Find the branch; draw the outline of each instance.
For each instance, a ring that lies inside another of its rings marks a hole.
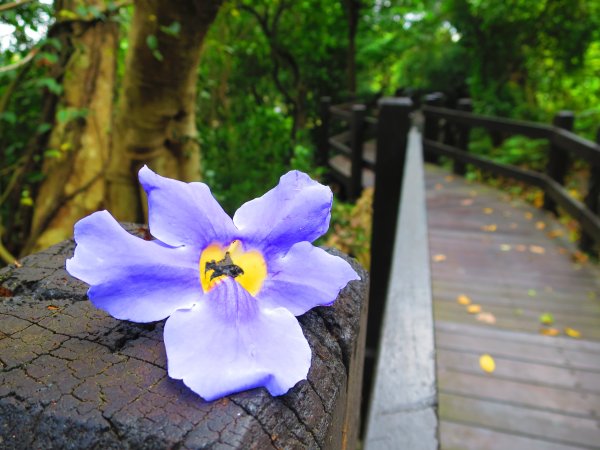
[[[39,50],[38,48],[33,48],[24,58],[17,62],[6,66],[0,67],[0,73],[5,73],[18,68],[27,64],[33,59]]]
[[[19,7],[20,6],[31,2],[35,0],[17,0],[13,2],[1,5],[0,6],[0,12],[2,12]]]

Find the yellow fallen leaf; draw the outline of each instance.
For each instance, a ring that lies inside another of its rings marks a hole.
[[[577,250],[572,254],[571,258],[574,262],[579,263],[586,263],[589,259],[588,255],[581,251]]]
[[[476,319],[484,323],[491,324],[495,324],[496,322],[496,318],[492,313],[486,312],[481,312],[477,315]]]
[[[536,229],[540,230],[544,230],[546,226],[546,224],[542,221],[537,221],[535,225]]]
[[[554,318],[552,314],[547,312],[543,313],[539,316],[539,322],[544,325],[552,325],[554,322]]]
[[[437,183],[438,184],[435,184],[434,188],[436,189],[434,190],[439,190],[443,189],[443,185],[441,183]]]
[[[514,230],[518,228],[518,224],[513,222],[509,224],[509,228],[512,230]]]
[[[527,213],[526,211],[524,215],[525,219],[530,220],[533,218],[533,214],[532,213],[528,211]]]
[[[457,297],[457,302],[462,305],[470,305],[471,303],[471,299],[466,295],[462,294]]]
[[[432,257],[432,258],[434,262],[441,262],[447,260],[446,255],[442,254],[437,254]]]
[[[529,249],[532,253],[539,254],[544,254],[545,252],[545,248],[540,246],[535,245],[531,245],[530,244]]]
[[[470,314],[477,314],[481,312],[481,306],[477,304],[471,304],[467,306],[467,312]]]
[[[476,197],[478,195],[477,191],[473,190],[469,191],[469,196],[474,197]]]
[[[527,246],[520,244],[515,246],[515,249],[520,252],[523,252],[527,250]]]
[[[495,362],[495,361],[491,355],[487,354],[483,354],[482,356],[481,354],[479,361],[481,369],[485,372],[490,373],[494,372],[496,367]]]
[[[564,330],[565,334],[570,337],[577,339],[579,339],[581,336],[581,332],[578,331],[578,330],[570,328],[571,327],[565,327]]]
[[[548,336],[556,336],[560,334],[560,332],[558,329],[554,328],[541,328],[540,330],[540,334]]]
[[[59,307],[54,305],[49,305],[48,304],[47,309],[51,311],[55,311],[59,309]]]
[[[470,198],[465,199],[461,200],[460,204],[463,206],[469,206],[473,204],[474,200]]]
[[[562,236],[563,236],[564,232],[562,231],[564,230],[556,229],[547,233],[547,236],[552,239]]]
[[[450,182],[452,182],[454,180],[454,176],[450,175],[448,175],[445,177],[445,181]]]
[[[483,209],[483,212],[488,215],[493,213],[493,208],[487,207]]]
[[[500,246],[500,250],[506,252],[506,251],[510,251],[512,247],[511,246],[510,244],[501,244]]]
[[[484,231],[491,232],[495,232],[497,229],[497,225],[495,224],[491,224],[489,225],[485,225],[480,228]]]

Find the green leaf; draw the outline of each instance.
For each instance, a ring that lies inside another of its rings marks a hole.
[[[49,149],[45,151],[44,152],[44,157],[47,158],[57,158],[61,157],[61,153],[59,150],[53,149]]]
[[[11,111],[6,111],[1,114],[0,115],[0,119],[12,125],[13,125],[17,122],[17,117],[15,113]]]
[[[163,58],[164,60],[162,53],[158,50],[156,50],[152,52],[153,56],[159,61],[163,61]]]
[[[161,26],[159,27],[162,32],[168,35],[173,36],[178,36],[181,30],[181,25],[179,22],[175,21],[168,26]]]
[[[157,50],[158,46],[158,40],[156,36],[152,34],[151,34],[147,36],[146,41],[148,48],[153,52]]]
[[[546,325],[552,325],[554,322],[554,318],[552,314],[550,313],[544,313],[540,315],[539,320],[541,324]]]
[[[52,129],[52,125],[48,123],[41,123],[37,128],[36,132],[39,134],[43,134]]]
[[[40,79],[36,81],[36,86],[48,89],[52,93],[56,95],[60,95],[63,91],[63,87],[53,78],[46,77]]]

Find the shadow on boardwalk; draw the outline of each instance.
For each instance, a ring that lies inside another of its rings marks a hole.
[[[569,256],[574,249],[563,237],[550,237],[549,232],[563,229],[553,217],[519,201],[510,201],[502,192],[476,184],[470,184],[437,167],[427,167],[427,197],[436,337],[442,449],[504,449],[551,450],[581,448],[600,448],[600,268],[592,264],[577,265]],[[539,316],[549,312],[555,321],[552,327],[560,331],[560,336],[541,336]],[[490,374],[483,372],[479,365],[479,356],[488,353],[496,360],[496,370]],[[468,313],[465,306],[456,302],[459,295],[465,295],[481,307],[481,315]],[[565,335],[565,327],[581,332],[581,339],[574,339]]]

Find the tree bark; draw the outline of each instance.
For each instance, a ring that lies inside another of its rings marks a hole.
[[[36,197],[28,242],[22,251],[23,255],[45,248],[71,236],[75,222],[82,217],[97,210],[102,206],[104,195],[104,185],[103,176],[109,153],[112,119],[112,109],[116,70],[116,54],[118,38],[118,23],[108,20],[73,19],[79,2],[75,0],[56,1],[57,27],[63,27],[68,36],[64,41],[70,48],[70,55],[65,65],[62,79],[63,93],[58,103],[52,131],[44,148],[39,149],[45,156],[42,171],[45,176]],[[104,0],[89,2],[101,10],[105,9]],[[62,17],[70,17],[61,23]],[[65,11],[71,11],[71,17]]]
[[[136,173],[142,165],[147,164],[160,174],[187,181],[200,179],[200,155],[195,118],[197,70],[199,62],[201,45],[209,26],[215,17],[222,0],[203,1],[199,0],[137,0],[135,4],[135,11],[129,34],[129,48],[119,107],[115,123],[115,136],[107,176],[106,204],[118,220],[129,221],[139,221],[143,219],[144,209]]]

